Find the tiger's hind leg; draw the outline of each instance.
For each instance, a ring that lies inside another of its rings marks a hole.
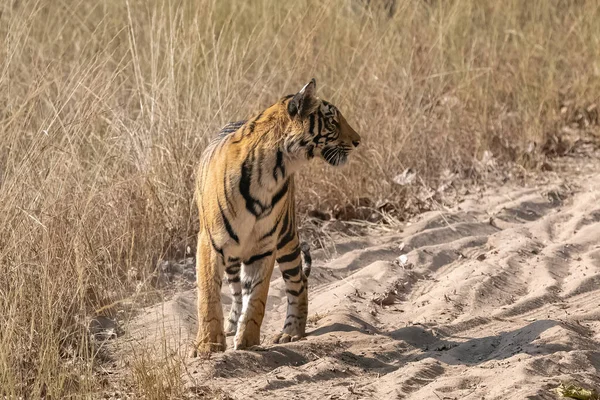
[[[282,331],[273,339],[274,343],[283,343],[299,340],[305,336],[305,332],[308,313],[308,292],[307,277],[310,272],[310,256],[307,244],[303,243],[302,247],[299,245],[297,235],[295,235],[294,239],[277,252],[277,260],[285,285],[288,305],[287,310],[286,317]],[[301,253],[304,254],[307,265],[303,269],[302,264]]]
[[[275,256],[272,251],[267,251],[260,254],[255,255],[243,263],[242,276],[242,291],[243,299],[242,312],[238,323],[238,327],[236,335],[234,339],[235,349],[247,349],[260,344],[260,329],[264,317],[266,304],[270,282],[275,260]]]
[[[195,346],[190,355],[194,357],[201,353],[205,353],[219,351],[224,351],[226,347],[226,342],[223,330],[223,313],[221,301],[221,290],[224,267],[222,256],[212,247],[211,243],[206,234],[201,233],[199,236],[197,254],[198,317],[198,332]]]
[[[226,336],[232,336],[236,334],[238,322],[242,311],[242,289],[240,275],[241,263],[237,262],[226,267],[225,271],[232,296],[232,302],[229,316],[225,324],[225,332]]]

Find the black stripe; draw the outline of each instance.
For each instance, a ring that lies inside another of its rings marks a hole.
[[[243,133],[247,136],[251,135],[253,132],[256,126],[256,121],[257,123],[258,119],[262,117],[264,110],[263,110],[247,125],[247,128],[245,132]]]
[[[319,137],[321,136],[322,128],[322,119],[319,111],[319,115],[317,119],[317,133]]]
[[[270,231],[264,234],[259,240],[259,241],[271,236],[275,233],[278,227],[281,220],[281,218],[283,214],[280,214],[273,227]]]
[[[262,120],[262,123],[266,125],[267,125],[271,124],[278,119],[279,119],[279,115],[275,113],[270,113],[267,117]]]
[[[241,120],[243,121],[231,122],[222,127],[217,136],[220,138],[227,136],[227,135],[236,131],[246,123],[246,120]]]
[[[241,260],[237,257],[233,257],[229,256],[228,259],[229,262],[237,262]]]
[[[283,163],[283,151],[279,148],[278,148],[276,157],[276,161],[275,166],[273,172],[273,177],[275,181],[278,181],[278,170],[281,171],[281,177],[284,178],[285,176],[285,167]]]
[[[207,228],[207,230],[211,244],[214,250],[218,253],[224,258],[224,256],[223,249],[218,247],[214,241],[214,240],[209,230]]]
[[[229,235],[235,242],[239,244],[239,239],[232,227],[223,210],[219,201],[217,200],[218,205],[226,230]]]
[[[269,256],[272,255],[273,252],[271,251],[267,251],[267,252],[260,254],[255,255],[251,257],[246,261],[244,263],[245,265],[249,265],[261,259]]]
[[[262,279],[253,284],[250,290],[250,292],[253,292],[256,287],[261,284],[264,280]],[[260,302],[263,303],[264,306],[264,302],[262,300],[258,299],[256,299]]]
[[[316,134],[314,135],[312,140],[314,144],[318,144],[318,143],[323,136],[322,133],[322,114],[319,112],[317,116],[316,115],[317,121],[317,125],[318,125]]]
[[[297,297],[303,293],[305,289],[305,288],[304,284],[299,291],[292,290],[290,289],[286,289],[286,293],[290,294]]]
[[[228,278],[227,281],[230,285],[232,283],[236,283],[240,282],[240,277],[241,276],[237,275],[232,278]]]
[[[281,257],[277,258],[277,262],[280,264],[293,261],[297,259],[300,254],[300,248],[296,247],[293,252],[290,253]]]
[[[287,232],[285,236],[281,237],[281,238],[277,245],[277,250],[279,250],[286,246],[290,241],[294,239],[294,235],[295,231],[293,227],[290,227],[289,231]]]
[[[289,227],[289,213],[287,209],[285,212],[285,216],[283,221],[283,225],[281,231],[281,233],[287,233],[287,231]]]
[[[232,215],[235,216],[235,209],[233,204],[231,200],[228,195],[229,181],[228,177],[227,176],[227,172],[225,171],[223,178],[224,195],[225,197],[226,202]],[[225,157],[224,161],[225,165],[226,165],[227,160]]]
[[[252,197],[250,193],[250,189],[252,177],[252,161],[254,153],[252,150],[249,155],[246,159],[242,165],[241,172],[239,187],[240,193],[244,199],[246,204],[246,208],[249,212],[255,216],[261,215],[262,211],[262,207],[258,201]]]
[[[265,280],[261,279],[255,282],[251,280],[247,280],[243,282],[243,290],[247,292],[248,294],[253,292],[253,290]],[[258,301],[264,304],[264,303],[265,302],[260,299],[255,299]]]
[[[283,279],[287,280],[291,278],[292,277],[296,276],[300,273],[301,265],[299,264],[294,268],[282,271],[282,273]]]
[[[240,264],[235,264],[237,265],[230,266],[225,269],[226,273],[230,275],[235,275],[239,273],[240,269]]]
[[[284,197],[287,192],[289,185],[289,180],[287,180],[282,187],[273,197],[271,203],[271,208],[272,208]]]
[[[309,132],[312,136],[313,132],[315,123],[315,114],[311,114],[309,117]]]
[[[242,121],[240,121],[229,125],[236,125],[236,129],[231,133],[236,132],[245,125],[248,121],[246,120]],[[243,138],[243,131],[242,131],[237,140],[231,142],[231,143],[236,144],[241,142]]]
[[[290,152],[293,146],[295,145],[296,141],[292,140],[288,143],[287,147],[287,151]]]
[[[315,146],[312,144],[307,147],[307,155],[308,159],[310,159],[314,158],[314,150]]]
[[[286,234],[280,240],[277,245],[277,250],[279,250],[286,246],[290,241],[294,239],[295,235],[295,227],[292,225],[290,225],[290,228]]]
[[[250,121],[246,126],[246,128],[244,132],[244,136],[250,136],[253,132],[255,128],[255,121]]]
[[[284,324],[283,329],[285,329],[293,324],[291,323],[293,322],[288,322]]]

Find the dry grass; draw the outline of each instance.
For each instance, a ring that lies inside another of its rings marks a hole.
[[[405,193],[391,179],[407,167],[415,168],[425,182],[434,182],[444,169],[465,171],[488,149],[501,159],[519,162],[530,142],[542,143],[564,124],[563,104],[575,109],[596,101],[600,88],[600,7],[597,1],[398,0],[395,16],[362,8],[359,0],[296,1],[130,0],[85,1],[7,0],[0,3],[0,302],[0,395],[61,398],[71,395],[91,396],[103,388],[94,374],[95,348],[88,343],[84,320],[97,308],[148,289],[148,274],[155,262],[194,235],[195,220],[191,189],[193,169],[208,138],[226,121],[242,119],[316,76],[321,95],[337,104],[364,138],[364,146],[345,170],[337,171],[318,163],[301,177],[304,210],[318,199],[322,207],[357,202],[360,197],[389,201],[401,209]],[[145,379],[136,380],[139,397],[147,392]],[[144,363],[137,363],[132,376],[143,376]]]

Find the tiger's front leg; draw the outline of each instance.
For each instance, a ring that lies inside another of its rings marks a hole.
[[[285,285],[288,305],[287,310],[286,317],[282,331],[274,339],[274,343],[285,343],[299,340],[305,336],[306,327],[308,312],[308,291],[307,278],[303,272],[300,246],[296,237],[290,244],[278,251],[277,260]]]
[[[206,234],[201,233],[199,236],[197,254],[198,317],[198,331],[195,346],[190,355],[194,357],[201,353],[206,353],[220,351],[224,351],[226,347],[226,339],[223,330],[223,313],[221,301],[221,290],[224,267],[222,257],[213,249],[209,239]]]
[[[260,344],[260,328],[265,314],[265,310],[271,277],[274,266],[275,256],[273,251],[267,251],[251,257],[243,263],[241,280],[242,282],[242,293],[243,299],[242,312],[238,324],[237,331],[234,341],[235,349],[246,349]]]

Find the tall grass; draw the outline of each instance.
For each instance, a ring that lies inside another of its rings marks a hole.
[[[62,398],[69,395],[91,395],[102,389],[100,379],[94,379],[95,350],[87,341],[85,321],[95,309],[144,290],[144,284],[157,259],[173,253],[194,234],[196,221],[192,192],[194,167],[207,140],[226,122],[245,118],[316,77],[321,96],[337,104],[364,138],[362,147],[345,170],[336,170],[315,162],[300,178],[302,210],[318,202],[323,207],[357,202],[360,197],[389,201],[401,209],[405,194],[391,179],[407,167],[413,167],[425,181],[435,182],[442,169],[465,170],[487,149],[501,159],[517,161],[531,142],[543,143],[548,135],[557,133],[564,119],[559,109],[570,101],[582,106],[596,101],[600,90],[600,5],[597,1],[521,0],[398,0],[394,16],[376,7],[366,8],[360,0],[239,1],[201,0],[118,0],[92,1],[6,0],[0,3],[0,288],[0,395]]]

